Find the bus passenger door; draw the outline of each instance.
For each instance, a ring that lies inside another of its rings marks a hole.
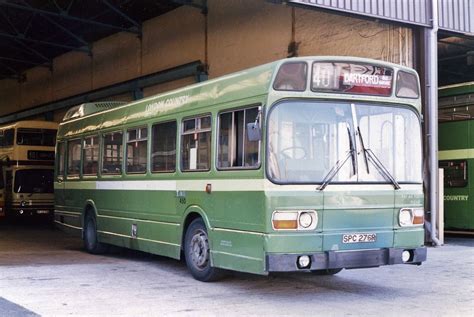
[[[64,170],[65,156],[65,142],[59,142],[57,146],[55,170],[54,188],[55,204],[55,210],[59,208],[60,209],[64,208],[65,202],[64,196],[65,182]]]
[[[5,209],[6,213],[10,212],[12,207],[12,201],[13,197],[12,193],[13,187],[12,189],[13,177],[12,171],[9,167],[5,172],[5,194],[4,192]]]

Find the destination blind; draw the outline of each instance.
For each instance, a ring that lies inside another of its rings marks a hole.
[[[339,62],[313,62],[312,83],[312,91],[342,93],[361,94],[385,96],[390,96],[392,91],[393,74],[393,70],[389,68],[366,64],[362,64]]]

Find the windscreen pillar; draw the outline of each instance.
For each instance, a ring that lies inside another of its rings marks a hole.
[[[439,200],[438,185],[439,187],[438,164],[438,54],[437,49],[438,17],[438,4],[436,0],[431,0],[432,28],[424,28],[424,43],[425,50],[424,54],[425,64],[425,81],[426,85],[425,94],[425,112],[427,123],[428,170],[429,172],[429,202],[430,220],[426,226],[432,243],[436,245],[440,245],[437,233],[437,224],[439,205],[444,202]]]

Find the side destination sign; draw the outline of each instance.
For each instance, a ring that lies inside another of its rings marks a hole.
[[[467,195],[445,195],[444,197],[444,201],[468,201],[469,196]]]
[[[161,111],[166,111],[171,109],[176,108],[185,104],[189,101],[190,97],[189,95],[184,95],[186,96],[181,96],[169,98],[158,102],[154,102],[147,105],[146,107],[146,111],[148,115],[154,115]]]

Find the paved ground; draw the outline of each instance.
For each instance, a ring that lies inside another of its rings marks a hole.
[[[53,316],[74,315],[165,316],[178,315],[189,316],[308,315],[331,316],[398,316],[402,315],[425,316],[474,316],[474,238],[450,238],[444,247],[428,249],[429,260],[422,266],[395,266],[372,269],[346,270],[333,277],[320,277],[309,274],[280,274],[264,277],[245,274],[233,274],[218,283],[200,283],[191,278],[182,262],[132,251],[118,250],[106,256],[94,256],[83,252],[79,241],[49,227],[24,224],[0,224],[0,316]]]

